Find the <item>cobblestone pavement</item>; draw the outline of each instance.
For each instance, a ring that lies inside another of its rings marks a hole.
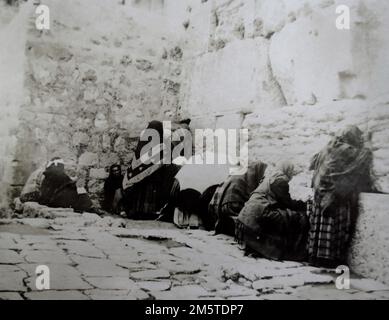
[[[94,214],[77,214],[64,209],[51,209],[28,203],[24,213],[32,218],[0,220],[0,299],[246,299],[262,300],[268,299],[389,299],[389,287],[372,280],[352,277],[350,290],[337,290],[334,282],[337,275],[334,271],[315,268],[307,265],[293,262],[280,262],[244,256],[231,237],[221,235],[215,236],[208,232],[200,230],[180,230],[169,224],[158,222],[138,222],[108,217],[102,218]],[[47,265],[50,270],[50,290],[40,291],[36,289],[36,269],[37,265]]]

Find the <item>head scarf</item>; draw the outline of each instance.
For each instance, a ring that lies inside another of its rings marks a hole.
[[[276,174],[278,177],[279,173],[280,173],[287,177],[289,180],[290,181],[296,173],[294,164],[289,161],[283,161],[277,165],[277,170],[278,172]]]
[[[339,142],[348,144],[356,148],[362,148],[364,143],[363,134],[363,133],[357,126],[353,125],[351,125],[342,130],[337,136],[337,139]]]
[[[148,125],[148,126],[143,132],[142,130],[141,136],[137,145],[137,147],[135,151],[135,156],[138,160],[142,155],[141,154],[143,147],[150,143],[150,139],[148,140],[145,139],[147,135],[146,134],[147,130],[155,130],[158,134],[160,139],[158,143],[163,143],[163,123],[159,121],[151,121]],[[151,146],[155,148],[155,145]]]
[[[319,202],[324,214],[332,212],[332,208],[335,203],[336,199],[347,199],[352,195],[361,192],[370,192],[375,189],[374,182],[374,178],[371,171],[373,158],[371,150],[364,146],[363,133],[357,126],[349,126],[343,130],[331,140],[327,147],[314,157],[311,166],[311,170],[314,170],[312,185],[315,191],[315,197],[317,202]]]
[[[124,176],[122,187],[125,190],[140,182],[161,168],[164,164],[160,161],[155,164],[156,160],[163,160],[164,156],[164,132],[163,123],[159,121],[151,121],[146,129],[142,132],[131,164]],[[146,130],[155,130],[159,137],[158,141],[150,137],[150,133]],[[148,152],[142,152],[143,148],[147,145]],[[152,154],[150,158],[150,149]],[[149,137],[149,139],[145,138]]]
[[[53,158],[47,163],[46,168],[47,169],[53,166],[56,167],[64,168],[64,160],[58,157],[55,157]]]
[[[112,164],[109,171],[109,175],[106,181],[106,186],[108,186],[110,190],[114,191],[113,192],[117,190],[115,189],[121,188],[122,183],[123,179],[123,176],[121,172],[121,166],[117,164]],[[114,175],[113,172],[115,168],[118,168],[120,170],[120,174],[118,175]]]
[[[245,203],[249,199],[250,195],[258,186],[262,182],[267,166],[268,165],[260,161],[255,161],[257,162],[250,163],[247,170],[245,174],[241,175],[234,175],[229,178],[223,186],[223,193],[225,193],[223,197],[222,204],[233,202],[240,202]]]

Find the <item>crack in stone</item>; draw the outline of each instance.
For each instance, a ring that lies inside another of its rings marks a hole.
[[[268,62],[267,64],[271,80],[274,84],[276,88],[279,92],[281,100],[281,103],[286,106],[288,105],[288,103],[286,97],[284,93],[281,85],[278,80],[274,74],[273,68],[271,62],[271,58],[268,50]]]

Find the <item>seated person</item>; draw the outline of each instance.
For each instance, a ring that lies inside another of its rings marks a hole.
[[[137,145],[132,163],[124,175],[123,182],[123,196],[122,203],[125,211],[128,218],[138,220],[153,220],[157,218],[161,210],[169,200],[170,192],[174,181],[174,177],[181,167],[173,164],[166,164],[159,160],[164,159],[164,150],[169,149],[164,140],[164,132],[163,123],[159,121],[151,121],[145,131],[142,132]],[[151,139],[149,133],[154,133],[158,139]],[[153,155],[149,156],[150,150]]]
[[[215,233],[218,234],[222,233],[233,236],[235,233],[235,220],[249,198],[251,193],[255,190],[263,179],[267,165],[259,161],[254,163],[250,164],[245,174],[241,175],[231,175],[222,185],[218,186],[209,206],[208,210],[210,215],[213,216],[216,221],[215,226]]]
[[[238,216],[237,222],[236,235],[237,239],[246,249],[250,249],[267,258],[281,260],[294,260],[298,261],[306,259],[306,245],[309,227],[308,218],[306,212],[306,206],[305,202],[292,200],[289,191],[289,182],[295,174],[294,166],[287,162],[283,162],[278,168],[275,173],[264,180],[253,193]]]
[[[159,220],[163,221],[172,222],[177,226],[181,228],[202,228],[209,231],[214,229],[215,222],[211,216],[207,214],[209,203],[218,185],[213,185],[209,187],[202,193],[193,189],[186,189],[181,191],[179,182],[175,179],[168,204],[162,209]]]
[[[85,191],[80,195],[77,189],[76,181],[72,180],[65,172],[64,162],[60,157],[55,157],[47,164],[46,169],[43,174],[44,178],[41,185],[39,203],[51,207],[72,208],[77,212],[92,211],[92,203]]]
[[[120,210],[119,205],[120,207],[120,201],[122,197],[122,187],[123,177],[120,164],[115,164],[110,167],[109,175],[104,184],[104,195],[103,210],[114,214],[118,214]]]

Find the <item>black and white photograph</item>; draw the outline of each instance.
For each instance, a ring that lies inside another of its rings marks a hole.
[[[0,0],[0,300],[126,300],[142,304],[141,313],[147,319],[165,316],[169,319],[206,316],[238,318],[248,311],[247,301],[278,300],[389,300],[389,2],[385,0]]]

